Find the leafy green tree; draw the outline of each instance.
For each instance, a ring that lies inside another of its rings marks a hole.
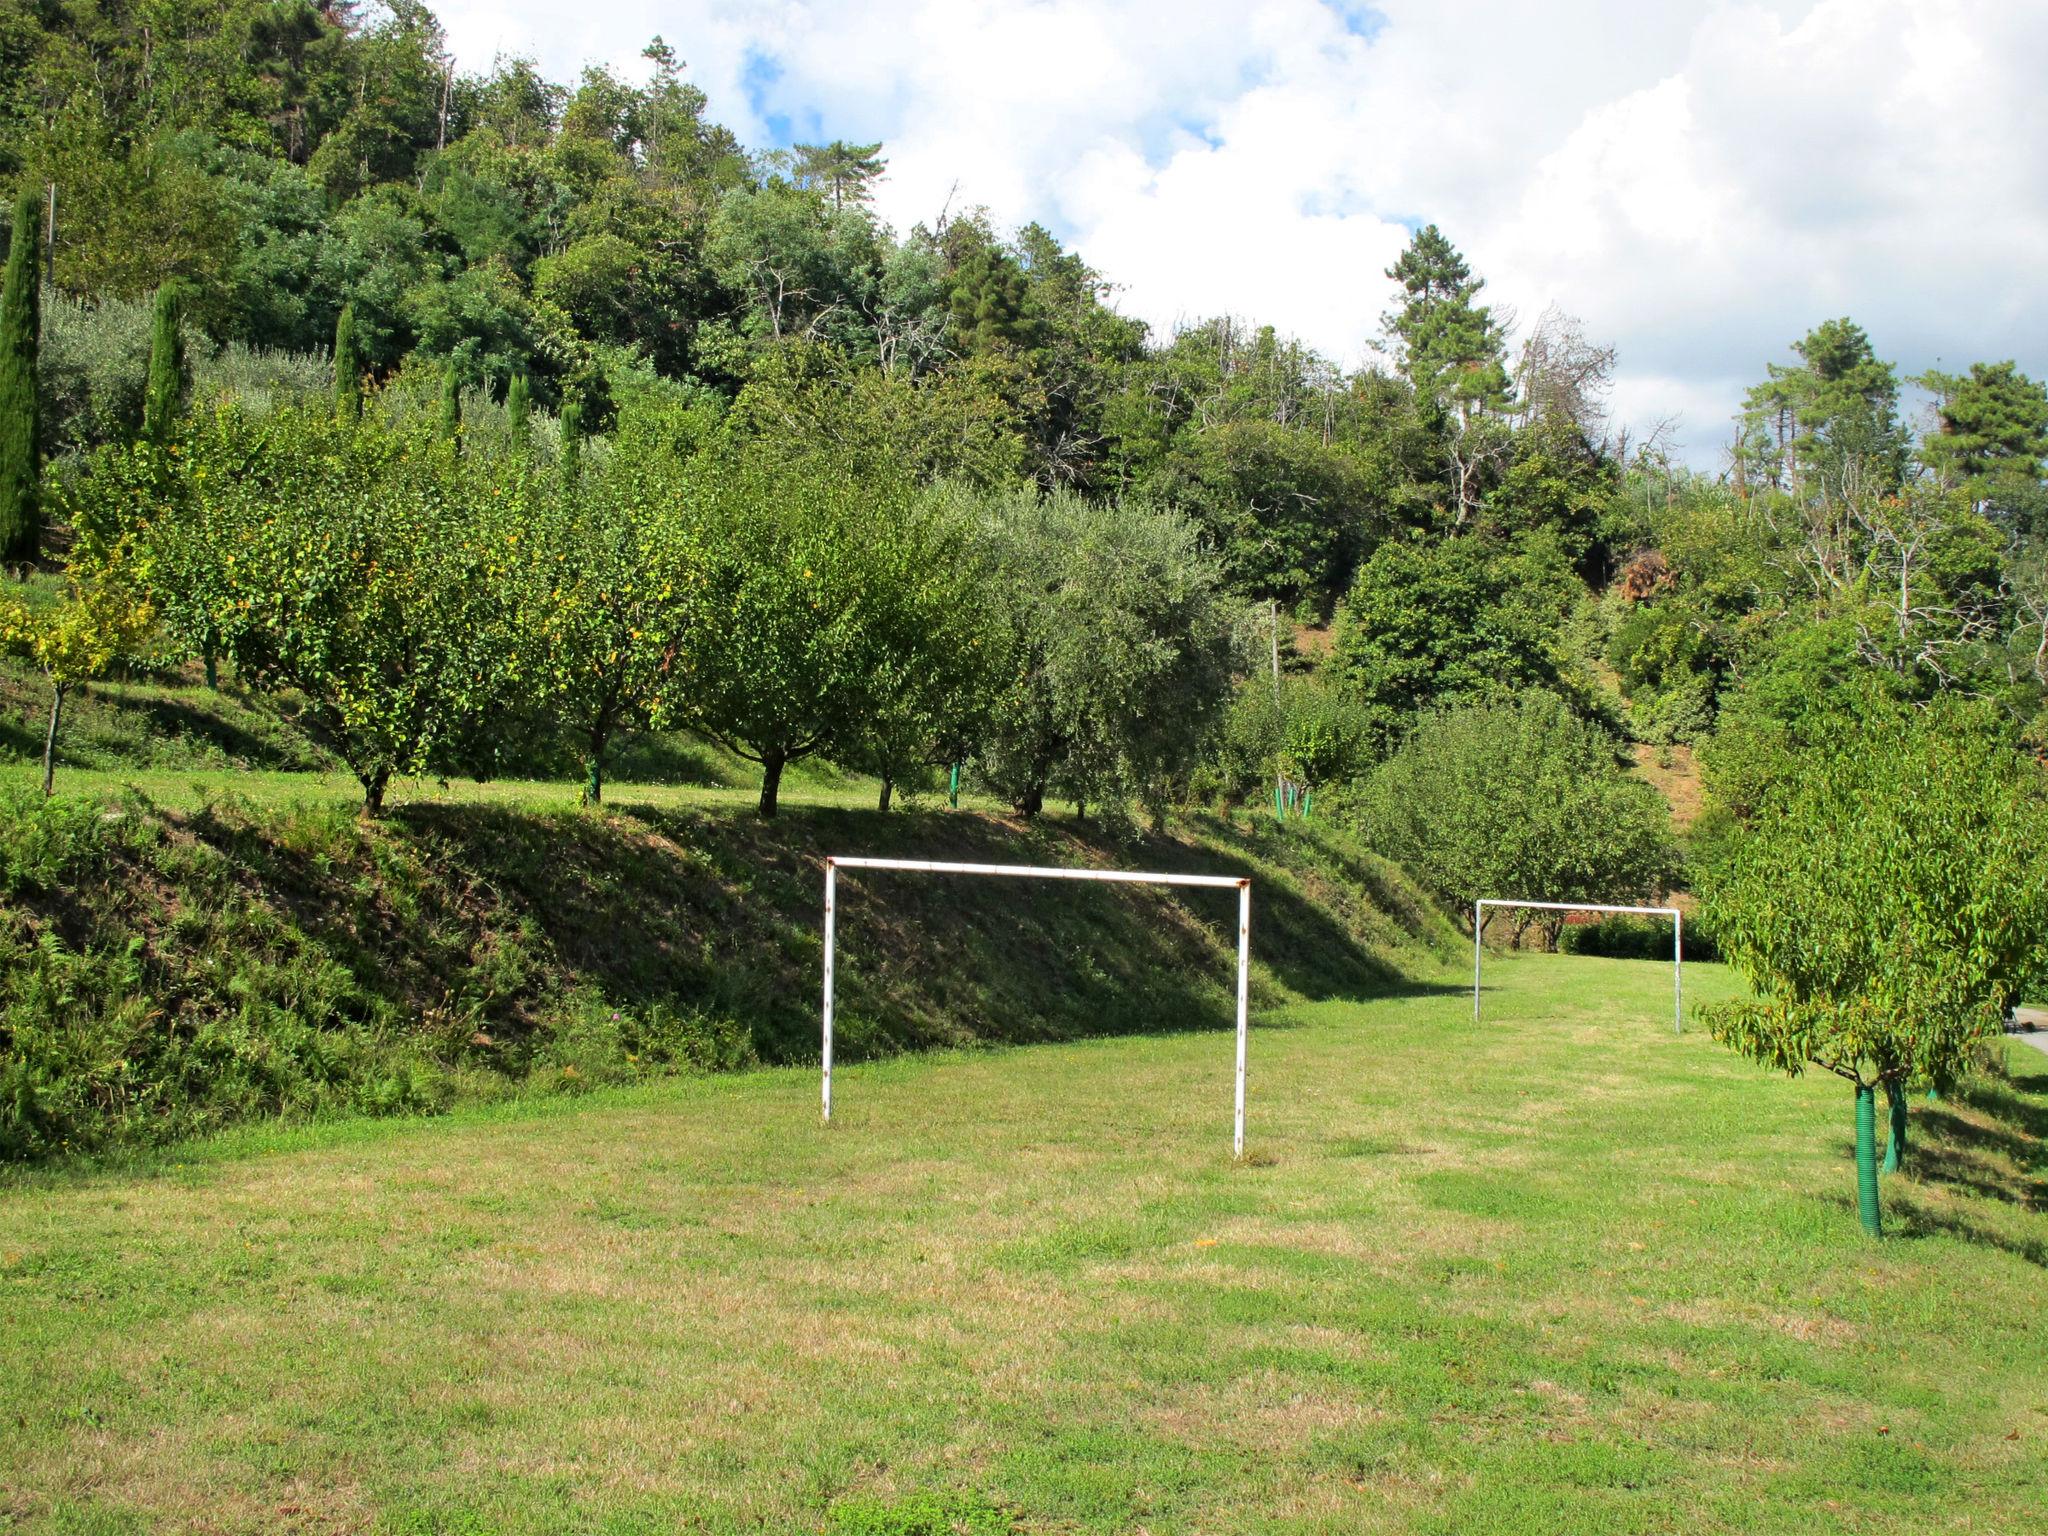
[[[672,461],[625,446],[594,464],[571,495],[561,495],[533,530],[534,556],[525,573],[527,594],[521,605],[521,623],[539,650],[536,682],[545,691],[547,711],[583,759],[585,804],[601,803],[608,765],[626,736],[659,726],[692,700],[693,676],[690,647],[705,578],[694,522],[678,504],[681,472]]]
[[[40,548],[41,435],[37,372],[40,325],[40,276],[37,259],[38,208],[33,192],[25,188],[17,199],[4,280],[0,288],[0,560],[33,561]]]
[[[1386,721],[1433,705],[1489,698],[1537,687],[1582,695],[1565,637],[1565,623],[1583,592],[1554,533],[1546,530],[1503,541],[1480,535],[1439,540],[1390,538],[1367,559],[1338,613],[1332,663],[1353,693]]]
[[[986,498],[983,516],[998,576],[988,597],[1002,615],[1012,673],[998,696],[977,757],[983,776],[1025,816],[1037,815],[1051,793],[1112,809],[1137,798],[1157,817],[1195,767],[1207,733],[1229,697],[1230,623],[1220,592],[1220,573],[1186,516],[1134,501],[1094,505],[1068,492],[1017,492]]]
[[[872,199],[871,184],[885,173],[887,161],[880,156],[882,144],[850,144],[842,139],[825,144],[798,144],[793,146],[796,179],[799,185],[819,188],[829,195],[834,213],[839,212],[847,201],[866,203]]]
[[[361,416],[364,364],[356,339],[353,307],[344,305],[337,320],[334,344],[335,399],[337,417],[345,422],[354,423]]]
[[[155,615],[147,600],[139,596],[117,565],[80,562],[69,573],[64,594],[56,601],[41,606],[0,592],[0,653],[13,653],[29,660],[43,673],[50,686],[51,700],[43,757],[43,793],[47,798],[53,791],[57,747],[65,702],[72,691],[102,676],[138,652],[155,627]]]
[[[258,688],[297,691],[314,722],[363,785],[365,815],[379,815],[391,776],[440,767],[488,768],[497,742],[494,731],[534,689],[530,640],[515,618],[520,569],[530,558],[535,482],[514,464],[455,454],[429,431],[393,429],[370,415],[355,425],[284,412],[257,424],[229,411],[205,422],[189,441],[183,494],[139,531],[147,583],[168,627],[196,649],[216,650],[234,661],[241,677]]]
[[[1967,1072],[2022,988],[2048,975],[2048,780],[2039,766],[2013,752],[1982,707],[1944,699],[1928,710],[1896,711],[1842,732],[1822,750],[1805,753],[1798,776],[1777,783],[1702,872],[1699,889],[1718,944],[1754,987],[1756,999],[1718,1004],[1708,1015],[1715,1037],[1765,1066],[1795,1075],[1814,1064],[1854,1084],[1859,1210],[1866,1232],[1881,1235],[1874,1094],[1882,1086],[1890,1099],[1893,1160],[1905,1149],[1905,1088],[1916,1083],[1945,1088]]]
[[[1407,867],[1434,895],[1464,914],[1482,897],[1625,903],[1650,896],[1673,874],[1676,858],[1665,802],[1650,785],[1628,774],[1615,739],[1578,717],[1556,696],[1534,692],[1519,698],[1426,713],[1394,753],[1367,777],[1361,789],[1358,814],[1362,831],[1375,850]],[[1545,919],[1553,940],[1556,921]]]
[[[160,285],[153,304],[151,349],[143,407],[142,429],[145,437],[157,444],[167,443],[174,429],[186,378],[184,347],[181,326],[181,295],[175,283]]]
[[[858,751],[864,728],[891,690],[923,664],[929,636],[917,621],[927,583],[948,552],[943,527],[900,474],[854,473],[827,445],[805,455],[769,451],[759,444],[732,440],[698,460],[690,491],[701,507],[705,574],[699,624],[688,647],[691,665],[682,696],[694,725],[764,770],[758,810],[764,819],[775,816],[781,778],[786,765],[812,755]]]
[[[1224,561],[1234,588],[1247,596],[1328,613],[1346,587],[1366,549],[1387,531],[1384,504],[1370,467],[1340,445],[1269,419],[1222,421],[1204,431],[1184,435],[1186,441],[1167,454],[1145,483],[1153,494],[1185,509],[1201,524]]]

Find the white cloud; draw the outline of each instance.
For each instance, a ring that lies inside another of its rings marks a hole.
[[[1004,223],[1047,222],[1119,285],[1123,306],[1162,327],[1223,309],[1283,326],[1344,361],[1359,358],[1389,297],[1382,273],[1415,221],[1438,221],[1490,280],[1489,293],[1530,318],[1555,301],[1621,349],[1620,410],[1641,422],[1682,410],[1691,456],[1711,463],[1742,386],[1818,319],[1850,312],[1906,370],[2006,355],[2048,373],[2048,101],[2034,79],[2048,51],[2048,5],[2036,0],[1783,0],[1779,3],[1383,0],[1370,15],[1335,0],[1181,0],[682,0],[569,9],[556,0],[455,1],[442,12],[464,66],[483,67],[495,51],[531,53],[559,77],[594,59],[632,70],[646,38],[662,31],[712,97],[712,113],[758,144],[784,119],[793,135],[884,139],[891,164],[882,210],[900,225],[979,202]]]

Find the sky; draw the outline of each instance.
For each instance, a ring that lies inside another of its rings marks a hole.
[[[1672,417],[1685,459],[1715,464],[1744,390],[1817,321],[1848,313],[1905,374],[2011,357],[2037,378],[2048,371],[2048,0],[1376,0],[864,0],[443,0],[436,6],[461,67],[483,71],[499,54],[527,56],[563,80],[595,62],[644,79],[640,49],[659,32],[710,97],[710,114],[755,148],[836,138],[883,142],[889,166],[876,206],[898,228],[981,205],[1000,227],[1042,222],[1116,285],[1115,304],[1162,332],[1223,311],[1280,327],[1346,365],[1366,362],[1394,290],[1383,274],[1417,225],[1435,221],[1488,281],[1485,296],[1529,324],[1554,304],[1619,351],[1614,412],[1639,432]]]

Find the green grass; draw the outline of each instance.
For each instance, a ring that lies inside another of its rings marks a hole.
[[[841,1074],[835,1127],[817,1125],[815,1070],[784,1068],[462,1111],[440,1119],[244,1130],[126,1171],[13,1173],[0,1193],[0,1528],[25,1531],[720,1532],[1884,1532],[2036,1530],[2047,1500],[2048,1059],[2016,1048],[2014,1068],[1935,1105],[1915,1101],[1912,1168],[1885,1183],[1894,1237],[1866,1242],[1852,1212],[1849,1091],[1833,1079],[1769,1079],[1695,1033],[1669,1034],[1665,968],[1585,957],[1509,957],[1489,964],[1487,1022],[1475,1027],[1454,967],[1390,997],[1288,1004],[1255,1021],[1249,1160],[1229,1160],[1229,1034],[1201,1031],[876,1061]],[[1687,993],[1703,1003],[1733,987],[1718,968],[1693,967]]]

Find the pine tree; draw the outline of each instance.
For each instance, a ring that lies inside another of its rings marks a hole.
[[[1505,461],[1511,444],[1504,417],[1511,405],[1512,387],[1507,371],[1504,329],[1487,306],[1473,302],[1485,283],[1474,276],[1462,255],[1433,223],[1418,231],[1387,275],[1401,284],[1405,297],[1401,307],[1385,316],[1384,329],[1400,343],[1402,369],[1412,386],[1423,421],[1442,435],[1456,504],[1455,525],[1463,527],[1475,517],[1484,487]]]
[[[37,198],[25,189],[17,201],[4,281],[0,288],[0,558],[17,561],[35,560],[40,546],[40,427],[37,389],[40,283],[38,267]]]
[[[1486,284],[1473,276],[1464,257],[1433,223],[1420,230],[1386,276],[1400,283],[1406,296],[1401,308],[1387,316],[1384,328],[1402,344],[1402,367],[1424,406],[1462,414],[1478,408],[1505,409],[1509,392],[1504,334],[1488,307],[1472,302]]]
[[[2042,480],[2048,465],[2048,389],[2021,372],[2011,360],[1992,364],[1973,363],[1965,376],[1929,372],[1914,381],[1936,394],[1939,431],[1925,439],[1920,454],[1944,486],[1964,488],[1977,505],[2005,509],[2042,502]]]
[[[522,371],[514,375],[507,389],[506,407],[512,441],[516,449],[523,452],[530,446],[531,430],[531,411],[530,388],[526,374]]]
[[[337,415],[342,421],[353,422],[361,418],[363,361],[356,337],[352,306],[344,305],[337,321],[334,350],[335,391]]]
[[[167,281],[158,287],[154,306],[151,348],[143,411],[143,436],[149,441],[160,445],[168,440],[174,427],[184,383],[184,355],[180,321],[181,301],[175,282]]]

